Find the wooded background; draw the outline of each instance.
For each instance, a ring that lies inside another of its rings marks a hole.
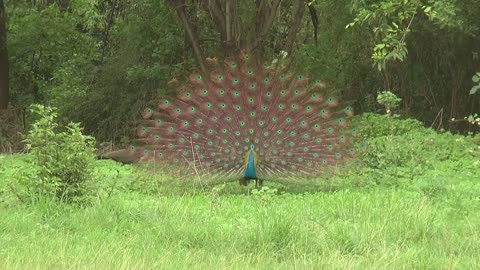
[[[193,70],[204,69],[204,57],[224,57],[246,48],[267,59],[279,58],[283,51],[287,52],[292,69],[306,72],[323,80],[345,100],[352,102],[357,112],[380,112],[383,108],[375,102],[378,91],[390,90],[402,99],[402,106],[395,113],[422,120],[427,126],[463,131],[475,131],[475,126],[464,122],[448,122],[453,118],[460,118],[480,112],[480,93],[474,94],[479,87],[475,75],[480,69],[480,0],[325,0],[321,1],[271,0],[242,1],[198,0],[187,1],[121,0],[0,0],[0,109],[26,107],[33,103],[42,103],[57,107],[63,122],[81,122],[87,133],[95,135],[101,141],[128,139],[132,133],[132,125],[142,109],[159,95],[172,92],[166,83],[173,78],[180,80]]]

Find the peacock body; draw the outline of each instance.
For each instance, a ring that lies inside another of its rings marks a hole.
[[[180,176],[204,176],[210,179],[239,179],[243,185],[250,180],[276,179],[294,177],[313,177],[332,173],[338,168],[343,169],[345,160],[355,152],[350,147],[349,139],[356,130],[347,128],[347,118],[352,116],[353,112],[351,106],[341,107],[336,99],[323,93],[324,84],[318,80],[311,82],[306,76],[293,74],[279,64],[260,63],[248,54],[243,54],[238,57],[224,60],[221,65],[210,59],[209,74],[196,73],[189,76],[188,81],[180,87],[175,97],[165,97],[160,100],[156,109],[148,108],[142,114],[143,119],[138,128],[138,139],[129,151],[131,156],[139,155],[139,163],[154,170],[159,170]]]

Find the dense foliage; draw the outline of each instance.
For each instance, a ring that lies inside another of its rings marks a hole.
[[[60,1],[10,1],[5,0],[10,68],[11,107],[25,107],[32,103],[45,103],[59,108],[60,119],[64,122],[81,122],[87,133],[94,135],[101,141],[115,141],[131,135],[132,124],[141,109],[159,94],[171,92],[166,83],[172,78],[182,78],[188,72],[198,67],[187,35],[174,9],[169,3],[149,0],[132,1],[82,0]],[[452,118],[461,118],[479,112],[479,95],[469,95],[469,90],[476,92],[478,81],[474,75],[479,69],[479,16],[480,4],[476,1],[394,1],[390,0],[364,1],[310,1],[317,13],[318,31],[316,45],[311,16],[304,16],[293,55],[296,66],[320,77],[330,86],[341,91],[344,98],[353,102],[358,112],[383,110],[375,101],[378,92],[390,90],[402,99],[400,112],[413,116],[429,124],[435,121],[443,128],[475,131],[475,127],[462,122],[447,123]],[[280,6],[271,30],[265,37],[263,44],[268,55],[279,53],[285,40],[291,16],[288,0]],[[196,18],[199,37],[202,42],[205,55],[218,55],[219,34],[212,30],[212,20],[190,3],[185,12],[191,17]],[[239,14],[247,24],[251,19],[250,6],[241,4]],[[381,67],[380,73],[373,64]]]
[[[356,119],[356,124],[361,126],[366,150],[359,157],[364,163],[364,168],[360,173],[360,178],[375,179],[378,183],[398,185],[402,185],[401,181],[415,181],[425,175],[436,174],[443,172],[466,172],[475,178],[475,171],[480,168],[480,137],[454,135],[445,131],[439,133],[432,129],[425,129],[419,121],[411,119],[400,120],[398,115],[388,116],[390,115],[365,114],[361,117]]]
[[[361,168],[327,180],[309,181],[300,179],[278,186],[279,190],[296,191],[333,190],[358,187],[384,186],[422,186],[423,184],[439,186],[447,179],[470,179],[477,182],[480,174],[480,136],[468,136],[456,135],[444,131],[439,133],[432,129],[423,127],[421,122],[411,119],[402,119],[397,115],[365,114],[354,119],[354,125],[362,127],[362,138],[357,157],[362,163]],[[81,135],[77,125],[67,129],[67,133],[63,132],[54,132],[51,120],[54,115],[47,108],[29,136],[29,141],[33,143],[32,154],[21,159],[32,163],[36,166],[19,163],[10,163],[8,156],[0,157],[0,178],[9,180],[0,187],[0,196],[9,201],[15,201],[17,196],[25,196],[25,189],[31,190],[27,194],[42,192],[41,196],[63,198],[66,187],[81,192],[69,194],[77,199],[86,198],[92,195],[104,198],[114,193],[128,191],[146,194],[161,194],[175,191],[180,193],[210,190],[214,192],[232,192],[231,185],[225,190],[225,186],[210,187],[161,174],[153,175],[141,173],[130,166],[121,167],[108,162],[91,163],[91,142],[89,138]],[[92,183],[95,188],[95,193],[88,193]],[[242,192],[234,183],[234,192]],[[48,193],[50,189],[58,192]],[[265,183],[270,187],[274,183]],[[49,142],[45,143],[47,137]]]

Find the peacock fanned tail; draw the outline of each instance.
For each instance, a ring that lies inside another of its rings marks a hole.
[[[138,139],[130,150],[131,155],[139,155],[139,163],[153,170],[166,172],[178,176],[199,176],[224,180],[235,179],[267,179],[271,180],[293,177],[303,177],[308,178],[331,174],[345,168],[344,162],[355,153],[349,140],[355,133],[355,128],[347,128],[347,118],[352,116],[353,112],[351,106],[341,107],[337,99],[324,93],[324,84],[318,80],[312,81],[306,76],[293,74],[280,65],[261,64],[248,54],[244,53],[239,57],[228,59],[219,64],[209,60],[210,68],[209,74],[195,73],[189,76],[188,81],[179,88],[176,96],[161,98],[156,109],[148,108],[142,114],[143,119],[138,128]]]

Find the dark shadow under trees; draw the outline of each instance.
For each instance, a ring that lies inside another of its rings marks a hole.
[[[5,8],[4,1],[0,0],[0,110],[8,108],[9,98],[9,68],[7,47],[6,40],[7,36],[6,29],[6,23]]]

